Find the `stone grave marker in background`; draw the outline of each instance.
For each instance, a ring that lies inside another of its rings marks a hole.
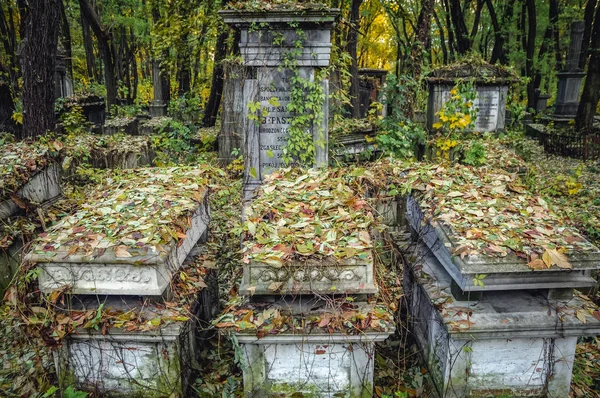
[[[558,88],[555,106],[555,111],[553,116],[560,118],[574,118],[577,113],[579,102],[581,87],[585,72],[579,68],[579,63],[585,23],[584,21],[574,21],[571,25],[570,45],[568,50],[567,63],[565,70],[558,73]]]
[[[159,62],[155,59],[152,63],[153,68],[152,70],[154,99],[150,105],[150,115],[153,117],[161,117],[166,116],[167,112],[167,105],[164,100],[161,76],[160,75],[160,69]]]
[[[473,106],[479,110],[477,116],[473,130],[477,132],[487,132],[503,130],[505,126],[506,101],[509,87],[513,76],[507,71],[496,66],[487,64],[473,65],[453,65],[432,71],[427,79],[429,90],[427,113],[427,128],[432,129],[433,124],[439,121],[438,113],[442,108],[443,104],[450,98],[450,91],[460,80],[473,80],[477,93]]]
[[[304,10],[274,10],[267,12],[236,10],[221,10],[220,14],[228,24],[240,30],[240,49],[244,65],[248,70],[243,86],[242,108],[245,115],[243,126],[243,141],[245,157],[244,198],[247,199],[265,176],[283,165],[283,152],[287,142],[288,130],[292,124],[295,114],[288,111],[295,72],[303,79],[314,83],[320,70],[329,66],[331,46],[330,36],[339,10],[329,9],[308,9]],[[324,78],[321,82],[324,99],[321,109],[322,115],[319,123],[312,123],[310,129],[315,147],[315,166],[326,166],[328,162],[328,98],[329,82]]]

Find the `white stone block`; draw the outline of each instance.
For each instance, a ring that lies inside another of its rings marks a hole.
[[[196,348],[193,321],[172,323],[153,332],[129,332],[112,328],[106,336],[100,331],[87,331],[69,336],[54,356],[60,386],[74,386],[83,390],[103,394],[103,396],[116,396],[129,397],[133,396],[154,397],[186,396],[190,381],[194,353]]]
[[[574,252],[568,253],[569,261],[574,269],[563,269],[556,267],[540,270],[533,270],[527,266],[527,260],[512,254],[505,257],[493,257],[481,254],[475,255],[469,255],[464,258],[451,254],[458,246],[450,230],[440,222],[434,227],[430,221],[426,220],[418,201],[410,195],[406,202],[406,210],[408,223],[418,236],[428,247],[461,289],[466,292],[499,290],[499,291],[524,289],[585,288],[595,286],[597,282],[591,275],[592,271],[600,268],[600,252],[598,248],[585,252]],[[486,274],[484,286],[474,283],[475,275]]]
[[[299,294],[372,294],[377,293],[378,289],[374,281],[374,271],[372,255],[363,260],[356,258],[344,259],[335,264],[328,264],[324,262],[289,263],[281,267],[274,267],[265,263],[253,262],[244,265],[244,272],[240,292],[246,295]],[[274,283],[281,283],[280,287],[274,290],[270,286]]]
[[[368,332],[359,336],[350,336],[339,333],[328,334],[294,335],[284,334],[264,337],[259,339],[254,336],[238,334],[236,336],[243,349],[245,362],[244,373],[244,388],[246,397],[263,397],[279,393],[303,393],[313,397],[373,397],[373,376],[375,356],[375,342],[385,340],[391,333],[376,333]]]

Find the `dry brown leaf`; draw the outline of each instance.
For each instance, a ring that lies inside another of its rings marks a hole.
[[[124,245],[120,245],[116,247],[114,251],[116,257],[119,258],[128,258],[132,257],[131,253],[130,253],[127,251],[128,247]]]
[[[529,268],[536,270],[541,270],[547,268],[545,262],[539,259],[534,259],[536,260],[533,260],[527,264]]]

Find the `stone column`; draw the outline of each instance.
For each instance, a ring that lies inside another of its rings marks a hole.
[[[331,46],[330,36],[338,10],[282,10],[263,12],[232,10],[219,11],[226,23],[240,30],[240,49],[244,65],[248,71],[243,90],[243,106],[246,116],[245,129],[242,133],[244,142],[245,164],[244,198],[249,198],[253,190],[262,183],[263,177],[284,165],[283,157],[288,135],[295,113],[288,111],[287,107],[290,102],[293,80],[297,76],[304,80],[315,82],[320,70],[329,66]],[[328,99],[329,83],[326,78],[320,81],[325,97],[322,106],[322,119],[320,123],[315,123],[309,128],[315,148],[315,164],[305,166],[326,166],[328,162]]]
[[[578,68],[583,35],[585,25],[585,21],[574,21],[571,26],[571,37],[567,60],[566,69],[558,74],[558,88],[554,116],[560,118],[575,118],[579,104],[579,100],[582,83],[585,73]]]
[[[154,99],[150,106],[150,113],[152,117],[159,117],[166,116],[166,109],[167,107],[165,103],[163,94],[160,73],[160,68],[158,60],[153,60],[152,63],[153,68],[152,72],[153,78],[153,83]]]

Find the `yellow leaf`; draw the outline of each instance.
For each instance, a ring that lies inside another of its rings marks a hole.
[[[543,253],[542,258],[543,262],[545,263],[547,268],[550,268],[552,265],[552,259],[550,255],[547,250]]]
[[[582,323],[586,324],[587,322],[586,316],[586,312],[582,309],[580,309],[576,311],[576,316]]]
[[[573,269],[572,265],[568,260],[567,256],[554,249],[548,249],[547,251],[552,259],[552,263],[560,268],[569,269]]]

